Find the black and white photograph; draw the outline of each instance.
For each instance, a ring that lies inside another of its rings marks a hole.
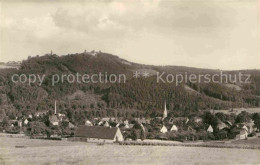
[[[0,165],[247,165],[260,164],[260,0],[254,0],[0,0]]]

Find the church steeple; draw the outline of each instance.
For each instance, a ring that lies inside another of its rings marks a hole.
[[[162,120],[164,120],[167,116],[167,110],[166,103],[165,101],[164,108],[163,116]]]

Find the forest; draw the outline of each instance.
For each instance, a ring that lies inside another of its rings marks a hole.
[[[168,111],[176,116],[188,116],[204,110],[215,109],[229,109],[241,107],[260,107],[260,70],[225,71],[225,73],[235,74],[239,72],[246,73],[251,75],[251,84],[229,83],[225,84],[215,83],[194,83],[190,82],[182,83],[177,86],[169,83],[156,83],[156,79],[155,72],[164,72],[174,74],[178,73],[195,74],[207,73],[210,74],[218,73],[220,70],[215,70],[185,67],[181,66],[158,66],[138,64],[127,61],[111,54],[99,52],[94,56],[87,53],[79,53],[60,56],[49,54],[41,56],[30,57],[22,62],[19,70],[15,69],[0,69],[0,118],[7,116],[11,119],[28,115],[40,111],[54,111],[54,101],[57,101],[58,111],[67,115],[73,115],[74,122],[80,122],[87,118],[120,116],[125,117],[129,116],[136,117],[152,117],[161,116],[164,103],[166,103]],[[71,74],[96,74],[100,72],[108,74],[125,74],[128,80],[124,83],[71,83],[65,82],[52,85],[52,75]],[[30,85],[21,83],[16,83],[12,82],[11,78],[13,74],[21,75],[22,74],[28,75],[32,74],[45,75],[45,78],[41,85],[35,84]],[[133,78],[133,72],[138,71],[141,73],[145,71],[150,73],[150,77],[146,77]]]

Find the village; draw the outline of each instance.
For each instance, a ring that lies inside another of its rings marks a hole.
[[[46,111],[40,111],[21,117],[10,120],[6,117],[0,119],[0,131],[4,134],[17,134],[36,139],[49,139],[60,140],[77,141],[103,143],[110,143],[126,141],[142,141],[146,139],[154,140],[154,139],[166,141],[178,141],[182,142],[187,141],[195,141],[234,140],[241,140],[251,138],[257,138],[259,134],[260,115],[257,113],[251,114],[245,111],[243,111],[238,114],[233,113],[227,114],[220,112],[215,113],[214,110],[204,112],[199,115],[191,117],[173,117],[168,115],[167,107],[165,102],[162,112],[162,116],[151,118],[125,118],[109,117],[85,119],[84,125],[77,125],[69,120],[66,114],[60,112],[57,108],[57,102],[55,101],[54,110]]]

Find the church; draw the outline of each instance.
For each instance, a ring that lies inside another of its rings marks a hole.
[[[165,101],[164,108],[163,116],[162,120],[165,120],[163,119],[167,118],[167,110],[166,103]]]

